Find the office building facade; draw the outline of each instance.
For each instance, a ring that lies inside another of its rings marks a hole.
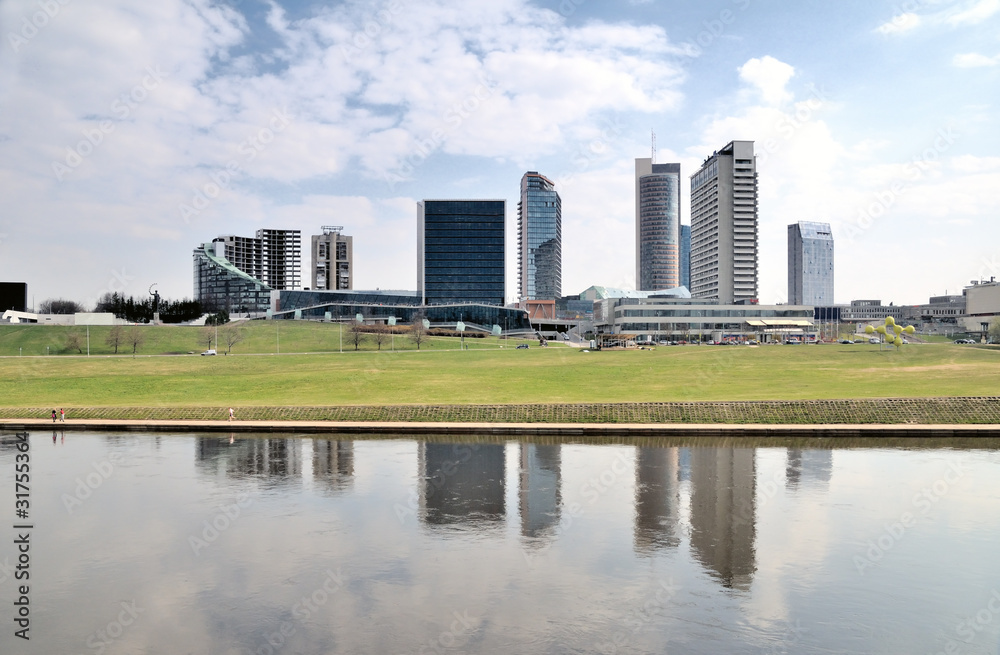
[[[425,200],[417,203],[417,290],[423,304],[476,303],[503,305],[505,298],[505,222],[506,201],[502,200]]]
[[[691,292],[693,297],[719,300],[723,304],[754,303],[758,297],[758,198],[756,164],[753,141],[733,141],[712,155],[691,178]]]
[[[249,275],[232,264],[225,256],[225,245],[219,241],[203,244],[193,251],[194,276],[193,295],[202,305],[206,311],[216,311],[225,310],[231,314],[264,313],[270,308],[271,288],[261,281]]]
[[[659,290],[680,287],[680,163],[654,164],[651,158],[636,158],[635,164],[636,262],[636,289],[641,290]]]
[[[680,225],[680,246],[681,250],[680,261],[680,272],[681,286],[690,290],[690,283],[691,237],[691,226],[687,225]]]
[[[256,238],[261,242],[262,269],[260,279],[273,289],[286,290],[293,290],[301,288],[301,232],[296,230],[261,229],[256,232]]]
[[[332,291],[353,289],[353,237],[342,235],[342,226],[322,226],[322,234],[311,236],[311,289],[316,290],[327,290]]]
[[[787,230],[788,264],[788,303],[794,305],[832,306],[834,302],[834,243],[830,225],[825,223],[807,222],[799,222],[788,226]]]
[[[536,172],[530,170],[521,178],[520,197],[518,205],[518,300],[553,300],[561,296],[561,199],[552,181]]]

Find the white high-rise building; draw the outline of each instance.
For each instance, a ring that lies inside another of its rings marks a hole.
[[[702,166],[691,178],[691,249],[690,273],[692,297],[718,299],[721,304],[752,303],[758,299],[758,253],[757,176],[753,141],[733,141],[709,157]]]
[[[834,243],[830,225],[825,223],[807,222],[800,222],[788,226],[788,303],[792,305],[809,305],[826,307],[834,305]]]

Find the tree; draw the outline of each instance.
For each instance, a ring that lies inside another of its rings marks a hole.
[[[211,349],[217,332],[215,327],[210,326],[206,326],[201,329],[199,335],[199,344],[205,344],[205,349]],[[218,344],[216,342],[216,348],[218,348]]]
[[[351,322],[349,342],[354,344],[356,352],[359,349],[359,345],[365,340],[365,327],[363,323],[356,320]]]
[[[125,334],[126,343],[132,347],[133,359],[137,351],[143,344],[145,340],[145,334],[142,328],[138,325],[132,325]]]
[[[214,314],[213,314],[206,318],[205,325],[222,325],[229,322],[229,313],[225,310],[221,310]]]
[[[412,324],[410,328],[410,339],[416,344],[418,351],[422,343],[426,341],[428,337],[427,331],[423,323],[424,317],[423,313],[417,313],[413,318]]]
[[[223,329],[223,339],[227,346],[227,355],[230,353],[233,346],[241,342],[245,339],[245,332],[243,328],[232,324],[228,324]]]
[[[77,349],[79,354],[82,354],[83,339],[79,332],[71,332],[67,334],[66,341],[66,349],[70,350]]]
[[[381,350],[381,346],[391,337],[385,325],[377,324],[371,328],[371,333],[379,351]]]
[[[83,307],[74,301],[62,299],[49,299],[44,301],[40,304],[38,313],[45,314],[73,314],[83,311]]]
[[[988,340],[994,343],[1000,343],[1000,317],[995,317],[992,321],[989,328],[988,335]]]
[[[123,344],[125,339],[124,331],[121,325],[112,325],[105,342],[110,347],[114,347],[114,354],[118,353],[119,346]]]

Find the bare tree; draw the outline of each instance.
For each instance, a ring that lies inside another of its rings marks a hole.
[[[78,303],[74,301],[62,299],[47,299],[40,304],[38,313],[45,314],[72,314],[84,311],[83,307]]]
[[[410,330],[410,339],[416,344],[418,351],[423,342],[427,341],[428,337],[427,331],[423,323],[424,317],[422,313],[419,313],[414,316]]]
[[[351,322],[349,342],[355,344],[355,350],[357,351],[360,345],[365,339],[365,327],[363,323],[356,320]]]
[[[230,353],[233,346],[241,342],[245,339],[245,331],[243,328],[233,324],[227,324],[223,329],[223,339],[227,346],[227,355]]]
[[[105,340],[106,345],[114,348],[114,353],[117,354],[120,345],[124,344],[125,338],[124,331],[121,325],[116,324],[111,326],[111,328]]]
[[[77,349],[79,354],[82,354],[83,340],[81,334],[78,332],[69,332],[66,337],[66,349],[69,350]]]
[[[142,328],[137,325],[132,325],[125,334],[125,342],[132,347],[133,359],[137,351],[145,342],[145,334]]]
[[[212,345],[215,340],[216,331],[215,327],[209,326],[204,326],[199,333],[199,344],[205,344],[205,349],[211,349]],[[216,342],[216,348],[218,348],[218,344]]]
[[[377,324],[371,328],[371,333],[379,351],[381,350],[381,346],[391,337],[388,327],[381,324]]]

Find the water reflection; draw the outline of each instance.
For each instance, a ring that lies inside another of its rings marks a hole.
[[[273,484],[300,483],[303,471],[303,440],[298,438],[256,438],[242,439],[201,437],[196,439],[196,464],[201,470],[234,478],[251,477],[263,479]]]
[[[755,450],[732,448],[704,449],[696,448],[691,451],[691,543],[695,556],[713,576],[718,578],[726,588],[748,590],[755,570],[755,497],[756,481]]]
[[[787,452],[786,483],[790,490],[797,490],[801,485],[822,490],[826,490],[830,481],[833,465],[832,461],[833,455],[832,450],[821,450],[813,449],[805,450],[788,448]]]
[[[482,526],[503,521],[505,517],[505,480],[506,472],[504,447],[500,445],[421,443],[418,450],[418,466],[421,481],[420,494],[421,519],[429,526],[463,525]]]
[[[531,538],[544,537],[552,537],[560,521],[561,501],[561,466],[559,445],[541,445],[522,443],[519,447],[519,507],[522,536]]]
[[[337,441],[318,439],[312,439],[313,481],[329,492],[339,493],[350,489],[354,480],[354,443],[350,441]]]
[[[635,506],[634,547],[637,553],[650,554],[659,549],[676,547],[680,540],[679,510],[680,506],[680,449],[639,447],[636,454],[635,467]]]

